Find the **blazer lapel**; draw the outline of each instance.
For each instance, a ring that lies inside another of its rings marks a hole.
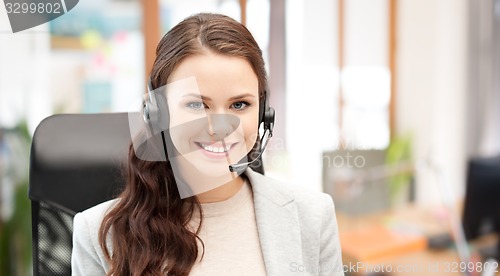
[[[252,186],[254,198],[254,205],[258,232],[266,269],[268,275],[283,275],[291,271],[292,266],[302,263],[302,249],[300,227],[300,223],[298,219],[297,208],[292,194],[287,190],[282,188],[283,184],[252,171],[251,169],[247,169],[246,174],[249,179]]]

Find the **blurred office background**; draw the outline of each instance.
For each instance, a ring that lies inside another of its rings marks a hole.
[[[339,211],[349,213],[349,202],[356,199],[335,194],[334,182],[347,173],[345,167],[353,166],[361,170],[372,165],[369,157],[375,151],[384,153],[374,166],[375,175],[382,173],[382,186],[394,180],[395,173],[403,176],[403,182],[411,182],[413,204],[421,206],[441,206],[448,192],[453,201],[462,202],[466,192],[467,164],[471,158],[497,156],[500,151],[500,0],[186,0],[84,0],[66,14],[46,24],[13,35],[4,6],[0,8],[0,233],[10,236],[1,240],[2,266],[12,273],[29,273],[22,262],[29,262],[29,231],[15,231],[29,225],[29,203],[25,195],[28,176],[29,140],[36,127],[45,117],[59,113],[92,113],[137,111],[140,106],[156,43],[173,26],[188,15],[199,12],[217,12],[226,14],[245,24],[253,34],[264,52],[270,79],[271,101],[277,112],[275,134],[265,154],[266,170],[272,176],[294,182],[314,190],[329,192],[338,203]],[[349,195],[378,190],[347,176]],[[444,191],[437,180],[433,168],[438,168],[448,180]],[[375,197],[371,192],[367,194],[376,202],[394,200],[383,195]],[[368,213],[366,209],[351,214]],[[360,155],[348,155],[351,150]]]

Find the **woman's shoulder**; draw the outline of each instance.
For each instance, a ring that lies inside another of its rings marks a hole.
[[[320,212],[324,212],[325,208],[329,209],[333,209],[333,202],[332,197],[328,194],[308,188],[293,182],[283,181],[248,170],[247,175],[252,183],[255,192],[259,193],[279,204],[283,205],[294,201],[302,212],[310,212],[315,213]]]
[[[112,199],[99,204],[89,208],[81,212],[81,216],[85,217],[88,221],[98,220],[102,220],[107,212],[117,203],[118,199]]]
[[[108,265],[102,249],[101,249],[99,241],[99,231],[102,221],[108,210],[110,210],[114,206],[118,199],[114,199],[102,203],[76,214],[73,221],[73,238],[72,263],[73,275],[104,275],[108,269]],[[108,250],[113,250],[108,235],[107,242]]]
[[[104,218],[108,211],[112,209],[115,204],[117,203],[118,199],[112,199],[99,204],[92,207],[81,212],[76,214],[74,220],[74,228],[82,227],[84,225],[88,228],[91,236],[97,235],[98,229],[99,229]]]

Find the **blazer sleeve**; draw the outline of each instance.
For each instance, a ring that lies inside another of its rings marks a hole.
[[[324,194],[324,211],[322,221],[320,243],[321,243],[320,254],[320,263],[319,265],[321,269],[319,275],[339,276],[344,275],[342,262],[341,245],[339,239],[338,227],[335,212],[334,204],[331,196],[327,194]]]
[[[88,221],[82,213],[78,213],[74,218],[73,223],[73,244],[71,260],[72,276],[96,275],[106,275],[106,273],[100,262],[92,237]]]

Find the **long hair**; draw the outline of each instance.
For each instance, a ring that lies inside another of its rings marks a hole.
[[[99,230],[99,241],[110,267],[108,275],[167,275],[188,275],[198,256],[197,240],[200,240],[204,250],[203,242],[198,236],[202,221],[202,210],[199,202],[195,196],[181,199],[169,160],[157,162],[145,161],[137,158],[132,145],[129,148],[128,160],[125,173],[125,186],[114,206],[105,216]],[[156,50],[156,57],[151,74],[153,89],[167,84],[168,77],[184,59],[191,55],[201,54],[205,50],[224,55],[242,57],[250,63],[258,79],[259,85],[259,101],[263,100],[264,91],[267,86],[267,80],[262,53],[255,40],[245,26],[224,15],[203,13],[188,17],[173,28],[161,39]],[[197,209],[200,213],[200,225],[194,234],[186,227]],[[257,141],[249,154],[255,153],[259,146]],[[111,240],[111,245],[107,243],[107,238]]]

